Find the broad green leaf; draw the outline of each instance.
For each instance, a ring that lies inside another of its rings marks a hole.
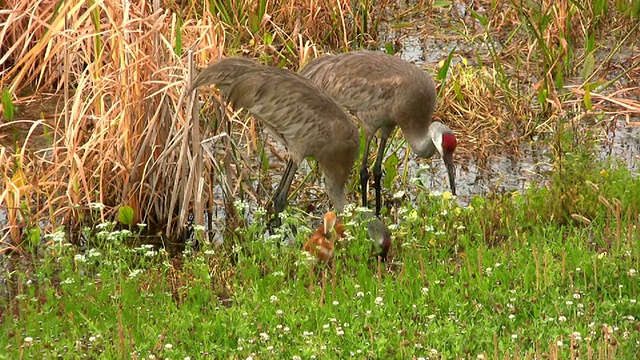
[[[392,183],[394,182],[397,175],[397,167],[399,163],[399,158],[395,152],[388,156],[384,164],[385,175],[384,176],[384,182],[383,187],[386,189],[391,189]]]
[[[131,226],[133,222],[134,214],[134,213],[133,209],[129,206],[124,205],[126,206],[121,206],[118,210],[118,220],[122,223],[126,225]]]
[[[591,76],[594,70],[595,66],[595,59],[593,53],[590,53],[586,56],[583,67],[580,74],[583,79],[585,80],[590,76]]]
[[[393,55],[395,52],[393,46],[393,44],[388,42],[388,43],[385,44],[385,52],[390,55]]]

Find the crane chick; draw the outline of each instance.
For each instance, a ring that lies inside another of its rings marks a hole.
[[[323,216],[323,225],[317,229],[309,240],[304,245],[303,250],[309,253],[316,258],[318,262],[328,264],[333,257],[334,253],[334,244],[344,237],[344,230],[343,225],[339,222],[335,213],[330,211]]]

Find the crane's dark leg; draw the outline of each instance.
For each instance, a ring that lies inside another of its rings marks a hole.
[[[367,135],[366,142],[362,162],[360,170],[361,192],[362,200],[362,206],[367,208],[367,188],[369,177],[369,173],[367,161],[368,161],[368,155],[370,147],[371,142],[375,134]]]
[[[373,172],[374,176],[374,184],[376,196],[376,216],[380,216],[381,204],[381,190],[382,168],[382,163],[388,138],[383,136],[380,141],[378,149],[378,152],[374,166]]]
[[[272,200],[274,207],[275,214],[278,214],[283,211],[287,204],[288,197],[288,193],[296,171],[298,166],[293,160],[289,159],[286,165],[286,167],[281,180],[279,184],[274,193]]]

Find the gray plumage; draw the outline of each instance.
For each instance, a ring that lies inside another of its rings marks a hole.
[[[347,113],[330,97],[314,84],[296,73],[283,69],[268,67],[251,60],[242,58],[225,58],[214,63],[201,71],[192,83],[189,93],[198,87],[214,84],[225,94],[229,103],[235,108],[244,108],[261,121],[273,136],[286,147],[290,157],[281,181],[274,194],[273,203],[277,214],[286,206],[288,191],[298,166],[307,157],[315,158],[325,176],[325,186],[334,207],[339,211],[346,205],[344,188],[358,153],[359,139],[357,126]]]
[[[413,151],[420,157],[430,157],[437,151],[442,157],[447,167],[451,191],[455,194],[455,172],[452,158],[456,145],[456,140],[450,128],[439,122],[432,122],[436,101],[435,83],[429,73],[400,58],[379,52],[357,51],[335,55],[323,56],[310,61],[301,71],[301,75],[310,79],[324,90],[340,104],[356,116],[363,127],[367,139],[365,150],[367,155],[372,140],[376,133],[380,132],[380,143],[378,155],[373,169],[376,192],[376,215],[380,213],[380,183],[382,175],[381,165],[386,143],[395,127],[399,126]],[[365,156],[360,170],[363,202],[366,207],[368,174],[367,156]]]
[[[368,234],[373,242],[374,253],[381,257],[382,261],[386,261],[389,251],[391,247],[391,234],[388,228],[383,224],[379,218],[374,217],[369,220],[367,228]]]

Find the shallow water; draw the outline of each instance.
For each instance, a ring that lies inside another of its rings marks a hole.
[[[492,191],[521,191],[534,182],[544,184],[546,177],[545,173],[552,169],[545,154],[550,150],[539,143],[531,142],[520,146],[521,155],[512,154],[496,155],[490,158],[486,164],[479,165],[473,157],[466,159],[456,158],[456,181],[458,199],[461,204],[466,204],[475,195],[483,196]],[[381,43],[396,41],[401,44],[400,57],[419,66],[435,67],[437,63],[446,59],[450,51],[455,48],[457,53],[466,54],[485,53],[481,44],[460,41],[458,35],[448,39],[411,34],[416,30],[392,30],[381,36]],[[604,159],[610,155],[625,162],[630,170],[637,172],[640,168],[640,127],[631,125],[616,115],[606,115],[602,122],[614,122],[613,130],[603,136],[597,157]],[[449,190],[445,167],[440,159],[432,159],[434,176],[430,188],[440,192]],[[409,173],[414,176],[423,160],[416,160],[413,155],[409,165]],[[622,51],[613,59],[623,65],[631,55],[628,51]],[[640,121],[640,114],[634,114],[629,119],[636,122]],[[460,57],[453,57],[452,63],[460,62]],[[606,54],[599,53],[595,58],[603,58]],[[475,63],[474,57],[469,57],[469,63]],[[640,92],[633,99],[639,100]],[[459,13],[465,9],[459,8]]]

